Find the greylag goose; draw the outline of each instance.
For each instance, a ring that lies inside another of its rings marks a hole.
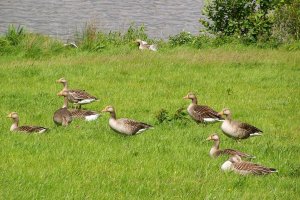
[[[19,121],[19,117],[17,113],[15,112],[11,112],[7,117],[12,119],[13,121],[13,123],[10,128],[10,131],[22,132],[31,133],[43,133],[48,130],[47,128],[39,126],[32,126],[26,125],[22,126],[18,126]]]
[[[69,92],[67,97],[69,101],[70,102],[76,104],[74,105],[79,105],[79,109],[83,104],[88,104],[98,100],[97,98],[91,95],[84,90],[73,90],[68,89],[68,84],[66,80],[67,79],[61,78],[55,82],[62,83],[64,87],[63,90],[68,90]]]
[[[225,162],[221,167],[222,170],[225,171],[233,171],[239,174],[244,175],[250,175],[248,174],[257,175],[266,175],[271,173],[278,172],[276,169],[263,166],[255,163],[242,161],[240,156],[236,155],[235,155]]]
[[[120,133],[128,135],[135,135],[152,128],[154,127],[150,125],[145,123],[136,121],[131,119],[126,118],[122,118],[118,119],[116,117],[115,109],[111,106],[107,106],[101,111],[104,112],[108,112],[110,113],[109,126],[114,130]]]
[[[100,115],[100,114],[95,111],[86,110],[82,109],[70,109],[68,111],[73,119],[77,118],[79,119],[83,119],[87,121],[92,121],[97,119]],[[60,96],[63,96],[64,98],[64,107],[67,108],[68,104],[68,99],[69,91],[67,90],[63,90],[56,95]]]
[[[55,123],[55,124],[64,126],[68,126],[72,121],[73,120],[72,116],[70,112],[67,108],[68,104],[68,100],[66,96],[64,99],[64,103],[62,108],[61,108],[56,111],[55,112],[53,116],[53,120]]]
[[[225,116],[225,120],[223,122],[221,126],[221,128],[224,134],[229,137],[236,139],[245,139],[254,136],[261,136],[263,131],[249,124],[237,121],[232,120],[231,115],[231,113],[229,109],[226,108],[219,112],[219,116]]]
[[[214,142],[214,144],[209,153],[212,158],[215,158],[221,155],[226,154],[230,156],[238,155],[238,156],[246,158],[256,158],[253,156],[248,154],[232,149],[222,149],[224,150],[219,149],[220,141],[220,139],[218,135],[216,134],[214,134],[210,136],[205,140],[213,140]]]
[[[188,106],[187,110],[192,119],[199,123],[208,122],[212,122],[223,121],[224,119],[217,114],[219,113],[215,111],[211,108],[207,106],[202,105],[198,105],[197,98],[193,93],[189,93],[184,97],[182,98],[187,99],[191,99],[192,101],[192,103]]]
[[[154,44],[150,45],[145,41],[143,41],[139,39],[136,40],[136,41],[139,45],[139,49],[142,50],[148,49],[149,50],[153,51],[157,51],[157,46]]]

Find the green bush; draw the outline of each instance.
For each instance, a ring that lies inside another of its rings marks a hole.
[[[299,40],[300,38],[300,0],[290,0],[286,1],[283,1],[280,5],[276,10],[275,13],[275,17],[273,31],[273,36],[282,42],[287,42],[291,40]]]
[[[273,18],[271,13],[279,2],[275,0],[256,0],[251,1],[247,0],[208,0],[203,10],[203,14],[209,19],[201,19],[199,20],[211,33],[219,35],[231,36],[235,35],[244,39],[248,42],[256,42],[257,40],[261,40],[261,38],[268,38],[271,34],[271,30],[273,23]]]

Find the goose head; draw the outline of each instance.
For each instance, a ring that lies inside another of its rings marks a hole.
[[[192,99],[190,100],[196,99],[196,98],[195,94],[191,93],[190,91],[186,96],[182,97],[185,99]]]
[[[10,115],[9,113],[7,117],[13,119],[14,120],[18,120],[19,118],[18,114],[16,113],[18,112],[11,112]]]
[[[67,82],[68,81],[64,78],[61,78],[55,81],[58,83],[66,84]]]
[[[107,112],[111,113],[115,112],[115,110],[113,106],[109,105],[105,107],[101,112]]]
[[[211,140],[215,141],[219,141],[219,136],[216,134],[214,134],[210,136],[206,139],[207,141]]]
[[[224,116],[223,115],[226,117],[231,116],[231,111],[227,108],[223,108],[225,109],[221,109],[223,110],[217,114],[220,116]]]

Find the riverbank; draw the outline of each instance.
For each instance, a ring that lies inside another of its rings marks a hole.
[[[0,56],[1,98],[0,111],[2,115],[0,142],[1,169],[0,192],[3,199],[58,199],[62,198],[81,199],[117,198],[122,199],[206,199],[222,198],[227,199],[256,199],[258,196],[263,199],[296,199],[299,195],[299,166],[297,162],[299,149],[299,97],[299,51],[288,51],[284,49],[264,49],[240,46],[197,49],[190,46],[162,48],[157,52],[139,51],[134,43],[118,48],[110,48],[104,51],[92,51],[69,49],[61,53],[37,57],[23,56],[26,54],[8,55]],[[127,117],[153,124],[155,128],[140,135],[132,137],[124,137],[112,131],[108,126],[108,115],[103,114],[98,121],[89,123],[75,120],[68,128],[55,127],[51,114],[62,105],[63,99],[55,95],[63,88],[54,81],[64,76],[69,82],[71,88],[84,89],[98,97],[100,101],[84,107],[99,111],[110,104],[115,105],[118,117]],[[185,114],[178,118],[173,116],[179,108],[186,108],[190,102],[181,98],[191,90],[198,95],[199,103],[209,105],[218,110],[228,106],[233,111],[233,118],[253,124],[264,131],[264,135],[237,143],[223,135],[218,124],[203,126],[186,119]],[[256,156],[255,162],[278,169],[279,173],[263,177],[242,177],[233,173],[224,173],[220,171],[220,166],[227,158],[211,159],[208,154],[212,144],[204,140],[215,131],[221,136],[221,148],[234,148]],[[42,125],[51,128],[46,135],[28,135],[12,133],[8,130],[12,121],[3,117],[13,110],[20,114],[20,124]],[[168,120],[162,120],[158,117],[162,110],[167,110]]]

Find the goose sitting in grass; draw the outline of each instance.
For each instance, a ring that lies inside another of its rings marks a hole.
[[[63,90],[69,92],[67,97],[69,101],[70,102],[76,104],[74,105],[79,105],[79,108],[81,108],[81,105],[86,104],[88,104],[98,100],[97,98],[91,95],[84,90],[73,90],[68,89],[68,84],[66,80],[67,79],[61,78],[55,82],[62,83],[64,87]]]
[[[232,156],[237,155],[241,157],[248,158],[256,158],[253,156],[248,154],[232,149],[219,149],[220,141],[220,139],[218,135],[216,134],[214,134],[210,136],[205,140],[213,140],[214,142],[214,144],[209,153],[212,158],[215,158],[220,156],[221,155],[228,154],[226,155]]]
[[[250,175],[248,174],[257,175],[266,175],[271,173],[278,172],[276,169],[263,166],[255,163],[242,161],[240,156],[236,155],[235,155],[225,162],[221,167],[222,170],[225,171],[233,171],[239,174],[244,175]]]
[[[83,119],[87,121],[92,121],[97,119],[100,115],[100,114],[95,111],[93,111],[82,109],[69,109],[68,111],[73,119]],[[68,99],[69,91],[67,90],[63,90],[56,95],[61,96],[65,97],[64,98],[64,107],[67,108],[68,104]]]
[[[7,117],[12,119],[13,120],[13,124],[11,126],[10,131],[17,132],[34,133],[43,133],[48,130],[47,128],[39,126],[32,126],[26,125],[22,126],[18,126],[19,121],[19,117],[17,113],[15,112],[11,112]]]
[[[114,107],[110,106],[106,106],[102,111],[103,112],[108,112],[110,113],[109,126],[114,130],[120,133],[127,135],[135,135],[143,132],[149,129],[153,128],[154,127],[150,125],[145,123],[136,121],[131,119],[125,118],[123,118],[117,119]]]
[[[157,51],[157,46],[154,44],[150,45],[145,41],[143,41],[139,39],[137,39],[136,42],[138,43],[139,47],[140,50],[144,50],[147,49],[153,51]]]
[[[53,120],[55,124],[64,126],[68,126],[72,121],[73,119],[70,111],[67,109],[68,105],[68,100],[65,96],[64,101],[64,103],[62,108],[61,108],[56,111],[55,112],[53,116]]]
[[[207,106],[203,105],[198,105],[197,98],[193,93],[189,93],[184,97],[182,98],[187,99],[191,99],[192,101],[192,103],[188,106],[187,110],[192,119],[199,123],[208,122],[212,122],[223,121],[224,119],[218,115],[218,112]]]
[[[263,131],[249,124],[237,121],[232,120],[231,115],[231,113],[229,109],[226,108],[219,112],[219,116],[225,116],[225,119],[221,126],[221,128],[223,132],[225,135],[234,139],[244,139],[255,136],[261,136]]]

